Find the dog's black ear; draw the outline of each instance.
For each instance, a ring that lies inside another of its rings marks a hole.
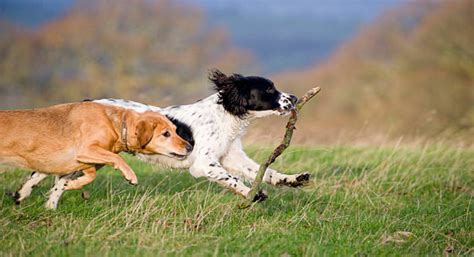
[[[209,80],[214,83],[214,89],[218,92],[219,96],[219,101],[218,103],[223,105],[224,109],[230,113],[239,117],[242,117],[246,115],[248,111],[247,109],[249,96],[250,93],[247,86],[245,82],[245,77],[239,74],[235,74],[228,76],[223,73],[219,70],[215,69],[210,72],[209,76]]]
[[[178,135],[194,147],[195,143],[192,130],[190,127],[190,126],[174,117],[170,116],[171,115],[166,115],[167,118],[177,127],[176,131]]]
[[[210,81],[214,83],[214,89],[219,92],[220,90],[224,90],[227,85],[229,82],[229,77],[219,70],[218,69],[215,69],[211,70],[208,77]]]

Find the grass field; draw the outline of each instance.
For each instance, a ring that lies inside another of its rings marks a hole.
[[[474,175],[474,151],[434,145],[407,148],[393,147],[370,147],[364,148],[344,147],[311,148],[291,147],[273,166],[291,173],[308,170],[313,174],[313,182],[302,189],[265,187],[269,194],[269,200],[242,211],[236,207],[243,200],[204,179],[194,179],[187,172],[163,169],[128,158],[139,178],[139,186],[134,187],[127,184],[117,172],[110,169],[101,170],[96,181],[84,189],[91,194],[90,200],[84,200],[79,191],[65,193],[56,211],[46,211],[43,207],[46,193],[53,180],[42,183],[21,206],[16,206],[3,192],[17,189],[28,173],[20,171],[0,172],[0,213],[0,252],[2,256],[159,256],[163,255],[214,256],[232,255],[263,256],[339,256],[356,255],[360,256],[399,255],[474,255],[474,221],[473,217]],[[248,152],[257,160],[262,161],[271,149],[252,147]]]

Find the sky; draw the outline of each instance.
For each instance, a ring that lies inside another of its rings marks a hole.
[[[208,25],[225,27],[229,32],[232,42],[237,46],[250,51],[255,57],[263,73],[267,74],[290,70],[296,70],[325,60],[344,42],[351,38],[361,27],[372,22],[387,10],[401,4],[406,0],[258,0],[178,0],[185,4],[191,4],[203,10],[206,15]],[[0,19],[5,20],[31,28],[35,28],[46,22],[56,19],[67,12],[74,4],[75,0],[0,0]]]

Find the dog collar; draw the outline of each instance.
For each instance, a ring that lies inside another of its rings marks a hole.
[[[126,123],[126,114],[124,114],[123,117],[121,131],[121,143],[125,146],[125,150],[127,153],[134,154],[134,153],[131,149],[130,150],[128,146],[127,137],[128,131]]]

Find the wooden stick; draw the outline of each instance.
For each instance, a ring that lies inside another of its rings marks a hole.
[[[279,146],[277,146],[264,163],[260,167],[258,171],[254,182],[252,186],[251,190],[247,196],[247,201],[239,206],[241,208],[246,208],[250,206],[257,193],[265,173],[268,167],[275,161],[277,157],[281,155],[283,152],[290,144],[297,120],[297,116],[300,111],[306,102],[313,98],[320,91],[320,87],[316,87],[309,90],[304,96],[300,98],[295,108],[291,111],[291,115],[288,122],[286,126],[286,131],[282,141]]]

